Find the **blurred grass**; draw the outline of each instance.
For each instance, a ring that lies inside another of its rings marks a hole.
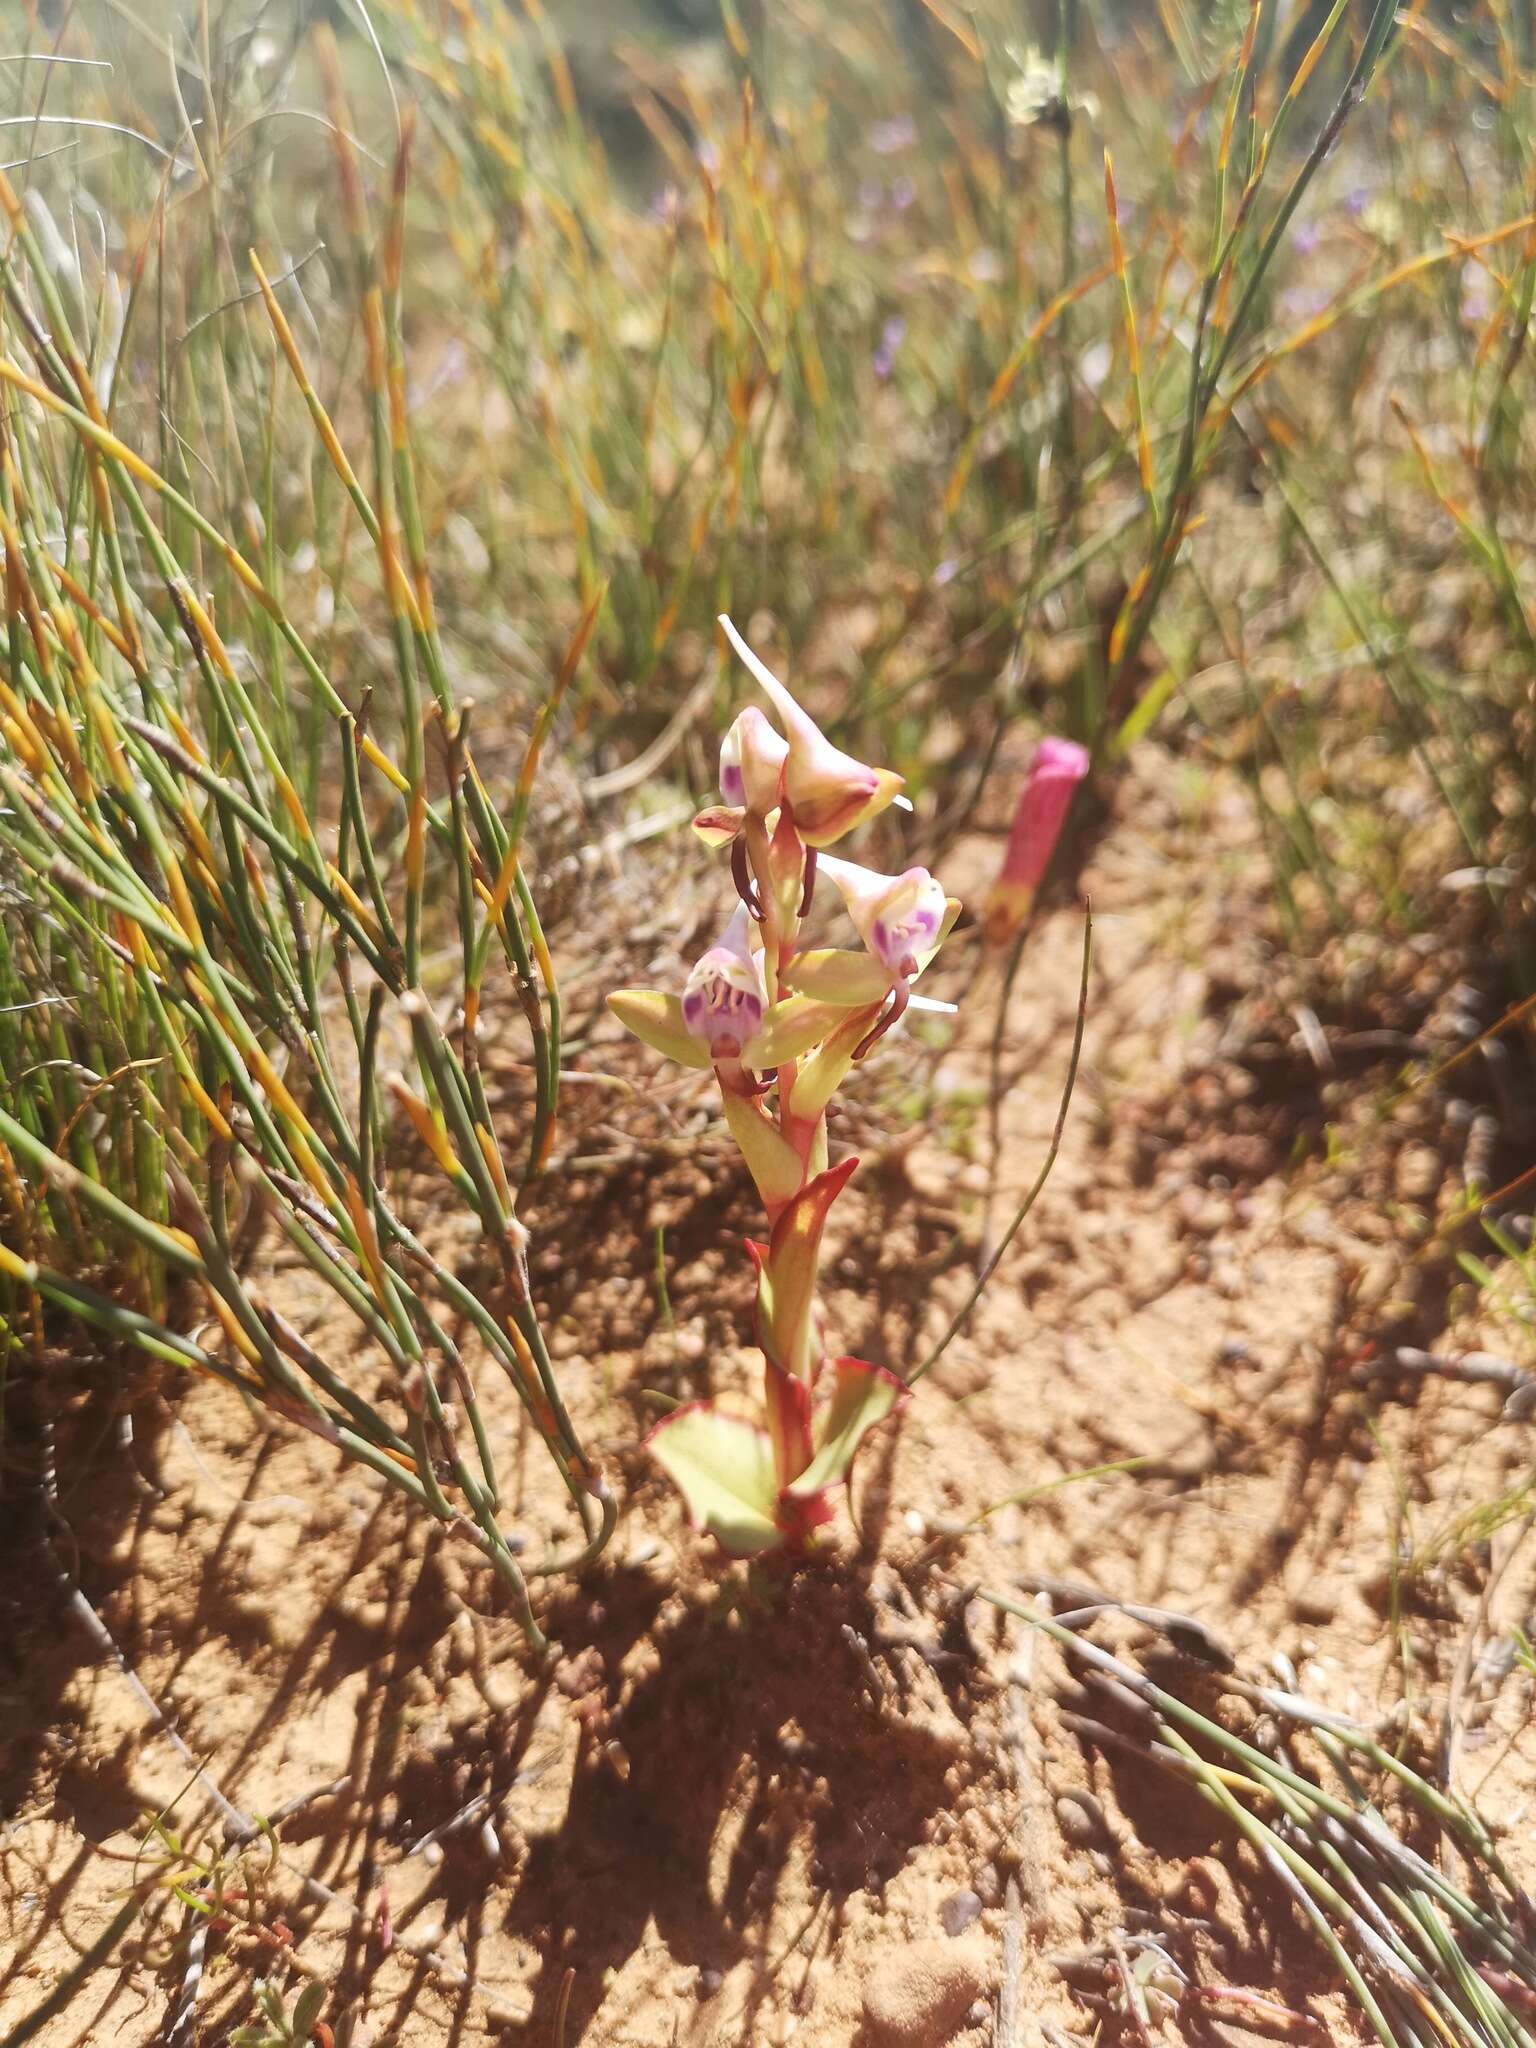
[[[1457,30],[1411,8],[1353,127],[1347,122],[1372,70],[1369,10],[1038,9],[1026,29],[1004,12],[790,6],[682,50],[616,38],[599,80],[571,74],[554,26],[533,8],[389,0],[374,17],[437,137],[428,209],[455,262],[448,318],[482,461],[474,491],[490,589],[511,580],[536,614],[612,579],[584,718],[599,766],[619,769],[673,727],[683,697],[708,670],[715,612],[764,613],[767,636],[802,661],[833,722],[948,799],[1020,719],[1090,739],[1108,768],[1149,730],[1235,758],[1271,824],[1284,907],[1303,951],[1326,930],[1419,931],[1439,921],[1441,872],[1483,870],[1487,927],[1529,987],[1529,660],[1520,557],[1524,357],[1536,253],[1516,17],[1494,8]],[[602,145],[622,112],[622,172]],[[463,410],[443,394],[449,442]]]

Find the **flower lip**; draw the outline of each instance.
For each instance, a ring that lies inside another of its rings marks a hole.
[[[904,872],[885,896],[870,921],[867,944],[889,969],[909,976],[915,971],[916,958],[936,945],[948,903],[942,885],[925,869],[917,866]]]
[[[747,910],[740,906],[719,941],[698,959],[687,978],[681,1001],[683,1020],[688,1031],[707,1045],[715,1059],[738,1058],[742,1047],[760,1028],[767,1007],[760,974],[747,939]]]
[[[885,875],[824,854],[819,863],[842,894],[852,920],[870,953],[896,978],[910,978],[917,970],[919,961],[939,943],[949,904],[941,884],[924,867],[912,867],[897,875]]]

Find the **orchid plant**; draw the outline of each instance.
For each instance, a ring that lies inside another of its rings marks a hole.
[[[721,803],[702,812],[693,827],[709,846],[727,848],[738,902],[718,940],[696,961],[679,994],[627,988],[608,997],[613,1014],[643,1042],[688,1067],[713,1070],[727,1122],[768,1213],[768,1243],[747,1242],[757,1273],[755,1340],[765,1360],[761,1422],[700,1402],[669,1413],[650,1435],[651,1452],[683,1494],[693,1522],[736,1556],[807,1549],[833,1514],[832,1500],[866,1435],[906,1399],[905,1382],[882,1367],[848,1356],[827,1356],[816,1296],[821,1245],[829,1211],[858,1165],[854,1157],[828,1164],[828,1105],[854,1065],[913,1007],[951,1009],[914,993],[913,984],[932,960],[961,908],[924,867],[878,874],[827,851],[900,797],[902,777],[864,764],[837,749],[722,615],[719,624],[777,713],[779,730],[757,706],[742,710],[720,746]],[[862,943],[858,948],[807,946],[801,941],[819,878],[831,881]]]

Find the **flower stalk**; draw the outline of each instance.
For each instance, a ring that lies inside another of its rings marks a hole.
[[[853,1157],[829,1165],[828,1114],[838,1087],[913,1004],[930,1007],[912,988],[952,926],[960,906],[923,867],[888,876],[826,851],[897,798],[903,779],[837,750],[723,615],[720,626],[773,706],[780,730],[756,706],[743,709],[721,743],[720,802],[694,820],[699,837],[727,853],[737,904],[719,939],[695,963],[679,996],[642,988],[615,991],[609,1008],[641,1040],[685,1065],[714,1071],[723,1113],[765,1207],[769,1239],[747,1244],[758,1275],[754,1336],[764,1359],[761,1421],[737,1417],[709,1403],[695,1403],[666,1417],[650,1435],[651,1452],[682,1492],[693,1520],[734,1556],[809,1549],[833,1513],[832,1494],[846,1479],[861,1442],[907,1398],[899,1376],[859,1358],[827,1355],[817,1295],[822,1240],[831,1208],[857,1168]],[[820,880],[832,882],[863,945],[859,949],[807,947],[804,932]]]

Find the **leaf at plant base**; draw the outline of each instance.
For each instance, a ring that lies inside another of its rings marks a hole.
[[[890,989],[891,977],[881,962],[868,953],[851,949],[825,948],[800,952],[780,970],[783,985],[800,994],[846,1008],[881,1002]]]
[[[694,1068],[709,1068],[711,1061],[707,1047],[686,1028],[680,998],[650,989],[620,989],[609,994],[607,1001],[610,1011],[636,1037],[673,1060]]]
[[[887,1419],[908,1397],[908,1390],[900,1379],[885,1369],[851,1357],[841,1357],[833,1362],[834,1387],[831,1401],[820,1412],[814,1424],[815,1453],[810,1464],[787,1490],[796,1497],[814,1494],[844,1481],[866,1433]]]
[[[812,1365],[812,1317],[821,1237],[828,1211],[859,1162],[850,1157],[807,1183],[785,1207],[773,1225],[766,1265],[767,1288],[760,1294],[760,1344],[786,1370],[809,1379]]]
[[[725,1119],[753,1175],[754,1181],[771,1216],[796,1193],[803,1177],[803,1162],[756,1099],[725,1092],[721,1095]]]
[[[743,1063],[758,1072],[797,1059],[827,1038],[847,1013],[844,1005],[818,1001],[804,995],[792,995],[770,1006],[756,1035],[743,1047]]]
[[[679,1409],[654,1426],[647,1439],[648,1448],[683,1496],[693,1526],[714,1536],[729,1554],[745,1558],[775,1548],[783,1540],[775,1519],[777,1493],[771,1442],[766,1432],[743,1420],[723,1414],[703,1402]]]

